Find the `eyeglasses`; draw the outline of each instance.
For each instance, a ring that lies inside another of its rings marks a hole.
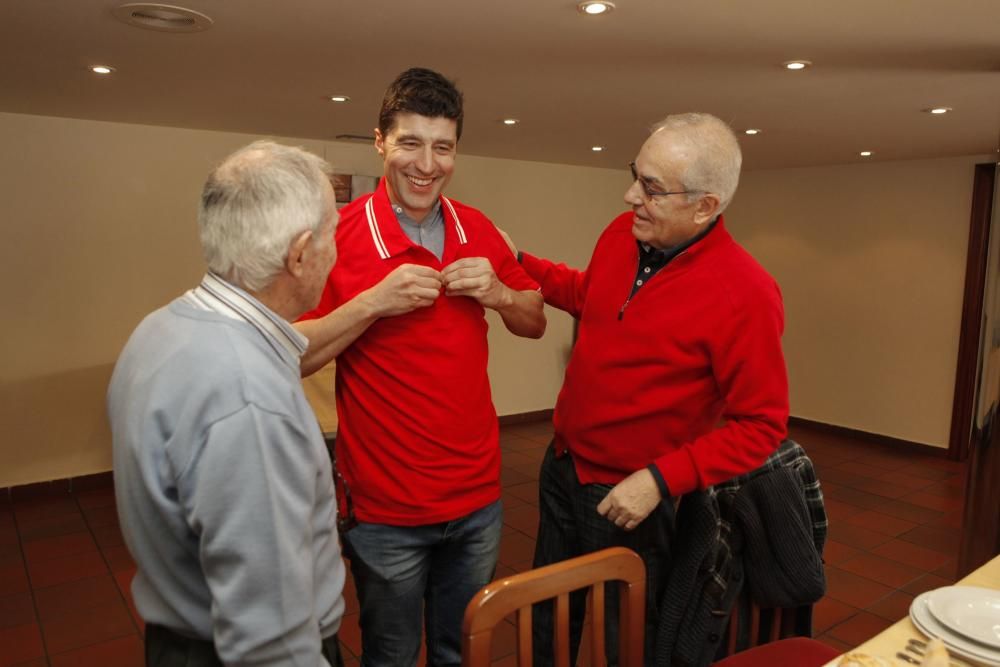
[[[691,194],[704,192],[699,190],[667,191],[661,191],[652,189],[644,178],[640,177],[636,169],[636,163],[633,161],[627,164],[630,169],[633,181],[638,181],[645,196],[649,199],[665,196],[681,194]]]

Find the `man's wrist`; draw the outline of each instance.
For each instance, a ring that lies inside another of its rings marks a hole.
[[[376,320],[382,317],[383,314],[380,308],[382,301],[378,298],[375,285],[359,294],[355,301],[359,309],[358,315],[361,320],[367,319]]]
[[[509,307],[514,303],[513,291],[508,287],[502,283],[500,283],[500,293],[496,303],[493,307],[493,309],[499,311]]]

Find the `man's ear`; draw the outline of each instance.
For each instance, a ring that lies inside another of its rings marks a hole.
[[[721,201],[718,195],[714,193],[706,193],[699,198],[697,202],[695,211],[694,222],[699,225],[703,225],[709,222],[715,218],[720,207]]]
[[[305,230],[293,239],[289,246],[286,261],[286,268],[289,273],[297,278],[303,276],[305,269],[305,264],[310,248],[313,235],[313,230]]]
[[[384,158],[384,137],[382,133],[379,128],[375,128],[374,133],[375,139],[374,144],[379,156]]]

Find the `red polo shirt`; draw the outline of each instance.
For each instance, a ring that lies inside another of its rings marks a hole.
[[[379,319],[337,358],[335,387],[339,424],[336,446],[338,467],[350,490],[357,518],[362,521],[398,525],[420,525],[456,519],[495,501],[500,497],[498,427],[487,374],[487,325],[484,308],[471,297],[450,297],[442,294],[433,305],[403,315]],[[363,197],[342,209],[336,239],[338,258],[317,308],[301,319],[320,318],[380,281],[402,263],[420,264],[439,270],[463,257],[487,257],[501,282],[518,291],[539,289],[537,284],[524,272],[490,221],[480,211],[441,196],[445,235],[442,259],[410,241],[402,230],[388,199],[383,180],[375,194]]]

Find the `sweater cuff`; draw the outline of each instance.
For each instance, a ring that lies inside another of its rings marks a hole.
[[[654,479],[659,489],[662,499],[665,500],[671,496],[669,488],[659,469],[654,462],[647,466]]]
[[[545,275],[545,271],[547,264],[531,254],[530,252],[519,251],[517,259],[527,274],[541,285],[541,278]]]
[[[654,463],[668,488],[678,497],[700,488],[698,471],[688,448],[682,448],[658,458]]]

